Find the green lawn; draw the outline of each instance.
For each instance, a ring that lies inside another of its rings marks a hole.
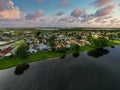
[[[85,47],[81,47],[78,51],[69,50],[68,49],[66,53],[52,52],[38,52],[35,54],[33,54],[28,57],[24,59],[20,59],[15,57],[15,56],[8,58],[0,60],[0,69],[4,69],[8,68],[22,64],[32,62],[43,60],[52,58],[59,57],[65,54],[69,54],[77,52],[81,52],[90,50],[94,49],[90,46],[83,46]]]
[[[76,51],[71,50],[67,50],[67,52],[66,53],[52,52],[38,52],[35,54],[33,54],[28,57],[24,59],[20,59],[15,57],[15,56],[5,59],[0,60],[0,69],[5,69],[15,66],[22,64],[29,63],[30,62],[34,62],[47,59],[58,57],[61,57],[62,55],[75,53],[76,52],[82,52],[91,50],[96,49],[88,45],[86,46],[80,47],[80,49]],[[114,43],[112,42],[108,44],[110,45],[108,46],[118,45],[118,42],[117,45],[114,41]]]
[[[20,59],[13,56],[13,57],[0,60],[0,69],[10,68],[11,67],[22,64],[26,63],[33,62],[46,59],[53,58],[64,55],[62,53],[48,52],[38,52],[38,53],[30,55],[30,56],[24,59]]]
[[[120,40],[114,40],[112,41],[118,45],[120,45]]]

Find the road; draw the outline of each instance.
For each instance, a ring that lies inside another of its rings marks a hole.
[[[18,39],[20,40],[14,41],[12,43],[0,46],[0,50],[1,49],[11,46],[16,43],[22,40],[23,39]]]

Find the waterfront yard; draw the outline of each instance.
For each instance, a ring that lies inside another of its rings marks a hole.
[[[119,32],[104,32],[94,31],[73,31],[75,30],[67,32],[66,31],[62,31],[44,32],[40,32],[38,31],[34,32],[30,31],[29,33],[27,32],[21,33],[23,32],[19,32],[19,34],[15,32],[15,37],[13,38],[17,38],[19,41],[16,43],[14,42],[10,43],[7,44],[6,48],[3,46],[5,49],[1,49],[1,56],[4,58],[0,60],[0,69],[4,69],[23,64],[27,63],[34,62],[47,59],[61,57],[61,56],[75,53],[87,51],[93,50],[97,48],[107,47],[112,46],[120,45],[120,36]],[[8,50],[10,47],[7,46],[10,45],[13,50],[9,51]],[[18,38],[17,37],[20,33],[21,37],[22,38]],[[7,53],[9,56],[9,53],[12,53],[10,57],[7,56]],[[3,31],[1,35],[5,36]],[[55,49],[55,51],[49,51],[53,49]],[[10,37],[8,37],[8,39],[13,39]],[[47,50],[45,53],[44,50]],[[13,35],[11,34],[10,34],[8,35]],[[14,43],[14,45],[12,44]],[[29,52],[29,56],[28,54]],[[6,56],[8,57],[5,57]]]
[[[87,46],[80,47],[79,50],[75,51],[74,51],[70,49],[68,50],[64,53],[56,52],[57,51],[52,52],[54,51],[44,52],[38,52],[34,54],[32,54],[28,57],[24,59],[16,58],[18,57],[13,56],[9,58],[2,59],[0,62],[0,69],[4,69],[19,65],[31,62],[34,62],[47,59],[53,58],[60,57],[67,54],[70,54],[78,52],[82,52],[91,50],[96,49],[89,45],[85,45]],[[119,45],[118,41],[114,43],[113,42],[108,44],[110,45],[108,46]]]
[[[32,62],[43,60],[53,58],[60,57],[66,54],[72,54],[73,53],[87,51],[95,49],[94,48],[90,46],[82,46],[84,47],[79,47],[81,48],[77,51],[74,51],[70,49],[71,50],[67,50],[65,53],[55,52],[57,51],[51,52],[53,51],[47,52],[38,52],[34,54],[32,54],[28,57],[24,59],[16,58],[18,57],[13,56],[9,58],[2,59],[0,62],[0,69],[4,69],[8,68],[22,64]]]
[[[120,40],[114,40],[113,42],[119,45],[120,45]]]

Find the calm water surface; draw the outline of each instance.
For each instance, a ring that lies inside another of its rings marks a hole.
[[[120,90],[120,47],[118,46],[114,47],[110,47],[102,49],[95,50],[87,52],[79,53],[75,53],[71,55],[65,55],[57,59],[50,60],[46,60],[38,62],[27,64],[21,65],[13,68],[2,70],[0,70],[0,90]]]

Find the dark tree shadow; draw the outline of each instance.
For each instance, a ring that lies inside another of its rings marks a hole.
[[[59,58],[61,59],[65,59],[66,55],[64,55]]]
[[[115,48],[115,46],[111,46],[111,48]]]
[[[22,75],[24,72],[26,70],[30,67],[29,64],[23,64],[25,65],[20,65],[15,68],[15,73],[14,71],[15,75]]]
[[[92,50],[87,52],[88,55],[92,57],[97,58],[102,57],[104,55],[108,54],[110,52],[106,49],[100,48],[101,49]]]
[[[81,54],[77,53],[73,53],[73,57],[77,57],[76,58]]]

